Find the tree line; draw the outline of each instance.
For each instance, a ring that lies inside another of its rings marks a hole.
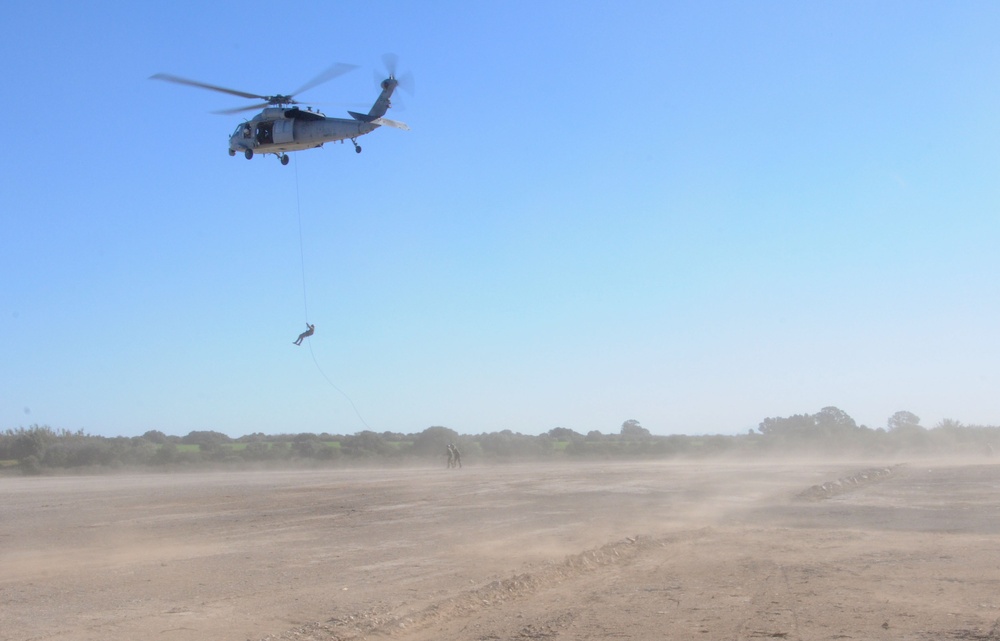
[[[653,435],[635,419],[625,420],[618,431],[604,434],[597,430],[584,434],[560,426],[540,435],[526,435],[509,430],[465,436],[448,427],[434,426],[414,434],[366,431],[345,435],[303,433],[270,435],[255,433],[237,438],[215,431],[193,431],[184,436],[171,436],[154,429],[135,437],[105,437],[35,425],[5,430],[0,436],[0,472],[34,474],[68,471],[156,468],[167,469],[202,469],[207,466],[238,466],[255,465],[295,466],[346,465],[364,463],[391,464],[444,464],[449,443],[457,446],[466,462],[497,463],[525,460],[569,460],[692,459],[720,456],[762,457],[805,454],[872,457],[954,455],[989,456],[1000,443],[1000,426],[965,425],[950,418],[931,428],[921,426],[919,416],[904,410],[889,416],[885,427],[873,428],[857,424],[846,412],[835,407],[823,407],[818,413],[766,418],[754,429],[740,435]]]

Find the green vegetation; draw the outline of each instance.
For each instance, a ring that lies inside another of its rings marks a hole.
[[[585,435],[560,426],[536,437],[506,430],[476,435],[460,435],[448,427],[432,426],[417,434],[365,431],[350,435],[300,433],[272,435],[256,433],[234,439],[216,431],[193,431],[185,436],[169,436],[155,429],[136,437],[105,437],[35,425],[0,432],[0,473],[42,474],[63,471],[126,469],[202,469],[208,466],[241,467],[252,465],[284,466],[376,464],[444,463],[446,445],[456,443],[463,455],[463,462],[499,463],[523,460],[601,460],[700,459],[714,456],[767,457],[808,454],[830,457],[844,456],[878,458],[898,456],[989,455],[1000,445],[1000,426],[967,426],[950,418],[929,429],[921,426],[918,416],[906,411],[897,412],[887,419],[885,429],[860,425],[837,407],[825,407],[815,414],[763,419],[757,429],[742,435],[654,435],[632,418],[624,422],[617,433],[605,434],[594,430]]]

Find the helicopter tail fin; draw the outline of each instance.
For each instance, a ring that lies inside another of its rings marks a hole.
[[[391,105],[390,99],[398,83],[394,78],[391,77],[381,82],[382,91],[367,115],[367,117],[373,120],[384,116]]]

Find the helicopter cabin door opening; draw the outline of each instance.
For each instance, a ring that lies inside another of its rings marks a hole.
[[[262,121],[257,124],[255,134],[256,140],[258,144],[273,144],[273,121]]]

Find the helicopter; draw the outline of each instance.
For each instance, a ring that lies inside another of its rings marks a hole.
[[[248,161],[258,154],[275,154],[283,166],[289,163],[288,152],[322,147],[327,142],[351,140],[357,154],[363,151],[356,139],[383,126],[409,131],[407,124],[383,117],[391,106],[391,96],[401,84],[395,75],[396,58],[392,53],[383,56],[389,76],[380,82],[381,92],[367,114],[349,111],[350,119],[328,117],[311,107],[300,108],[295,96],[322,83],[352,71],[357,65],[335,63],[291,94],[259,95],[205,83],[165,73],[157,73],[149,78],[211,90],[250,99],[261,100],[266,102],[214,112],[222,114],[232,114],[263,108],[254,117],[239,124],[229,138],[228,152],[231,157],[241,152]],[[402,82],[407,85],[410,79],[403,77]]]

